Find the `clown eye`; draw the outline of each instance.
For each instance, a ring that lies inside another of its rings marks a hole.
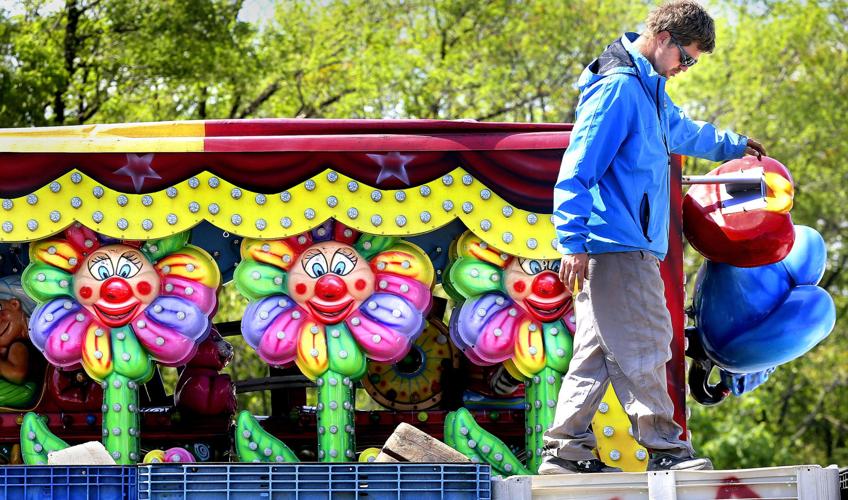
[[[560,268],[561,261],[559,260],[551,260],[553,261],[549,261],[549,265],[548,268],[552,271],[556,273],[558,273]]]
[[[124,254],[119,258],[115,274],[124,278],[129,278],[136,275],[141,269],[141,262],[136,255],[128,252]]]
[[[349,274],[354,268],[356,264],[356,259],[355,255],[338,250],[333,256],[331,266],[331,271],[336,274],[343,276]]]
[[[114,275],[114,271],[111,259],[105,255],[101,255],[94,258],[89,264],[89,272],[96,280],[102,281]]]
[[[326,259],[323,254],[319,252],[314,254],[305,261],[303,265],[305,271],[311,278],[317,278],[327,273],[327,264]]]
[[[534,275],[539,273],[546,269],[542,261],[535,260],[523,259],[525,260],[520,260],[520,264],[525,273],[530,275]]]

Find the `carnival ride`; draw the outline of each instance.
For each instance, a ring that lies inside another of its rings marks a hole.
[[[540,462],[543,432],[551,424],[562,377],[569,367],[574,320],[571,300],[556,275],[559,260],[551,217],[551,191],[569,135],[570,125],[381,120],[249,120],[84,126],[0,131],[2,269],[9,285],[0,284],[0,440],[6,462],[46,463],[48,453],[76,442],[100,439],[118,464],[146,461],[344,462],[356,460],[364,449],[382,443],[398,422],[410,422],[502,475],[534,473]],[[833,301],[817,284],[825,268],[825,244],[813,229],[791,224],[793,182],[787,169],[771,158],[735,160],[686,183],[695,184],[682,200],[679,157],[672,158],[671,248],[661,269],[674,330],[668,383],[677,421],[686,429],[684,348],[693,361],[689,380],[694,398],[706,405],[756,388],[778,365],[802,355],[828,335],[835,322]],[[233,356],[225,338],[239,334],[275,374],[251,388],[274,388],[274,412],[261,420],[236,408],[234,382],[218,372]],[[593,423],[602,460],[630,471],[645,470],[648,452],[634,440],[627,418],[610,389]],[[708,259],[699,275],[688,331],[684,313],[682,235]],[[231,279],[249,303],[240,322],[213,325],[219,286]],[[182,367],[176,395],[165,394],[156,365]],[[388,411],[357,411],[352,395],[359,384]],[[305,406],[305,386],[317,386],[317,405]],[[708,382],[714,366],[721,372],[720,384]]]

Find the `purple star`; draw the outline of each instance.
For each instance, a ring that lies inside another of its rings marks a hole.
[[[154,156],[153,152],[142,156],[135,154],[127,154],[127,164],[115,171],[114,174],[128,176],[132,178],[132,182],[136,193],[140,193],[146,178],[157,179],[162,179],[150,166]]]
[[[378,185],[383,181],[393,177],[402,181],[405,185],[409,186],[410,182],[406,170],[406,165],[415,157],[411,155],[403,155],[398,152],[392,152],[385,154],[367,154],[367,156],[376,162],[381,168],[376,181]]]

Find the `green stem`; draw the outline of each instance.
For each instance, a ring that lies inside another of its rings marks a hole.
[[[350,378],[329,369],[318,378],[318,397],[317,420],[319,439],[319,460],[323,462],[338,462],[353,461],[355,449],[353,383]]]
[[[563,374],[552,368],[545,366],[539,373],[525,383],[526,419],[526,432],[527,468],[535,474],[541,464],[543,445],[543,434],[553,425],[557,399],[562,380]]]
[[[125,376],[113,371],[106,379],[104,383],[103,426],[103,444],[118,465],[129,465],[137,463],[139,459],[140,421],[138,410],[138,384]]]

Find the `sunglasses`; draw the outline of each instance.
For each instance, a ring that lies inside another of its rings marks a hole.
[[[669,39],[675,44],[678,49],[680,53],[680,62],[682,66],[687,67],[692,67],[698,62],[696,58],[691,57],[686,51],[683,46],[679,43],[678,43],[673,37]]]

